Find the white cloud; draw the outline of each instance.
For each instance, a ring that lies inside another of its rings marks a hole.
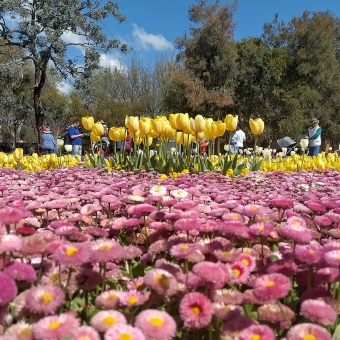
[[[57,84],[57,89],[61,92],[65,94],[69,94],[73,88],[71,85],[63,81]]]
[[[138,27],[136,24],[132,24],[133,28],[133,30],[132,34],[136,41],[136,43],[146,50],[150,49],[150,48],[158,51],[162,51],[166,50],[173,49],[173,44],[165,39],[163,35],[159,34],[156,35],[147,33],[142,27]]]
[[[121,66],[121,59],[119,53],[115,53],[111,54],[101,54],[100,57],[100,65],[103,67],[110,67],[114,68],[115,67],[120,68]]]
[[[65,43],[74,44],[82,44],[86,43],[86,38],[83,36],[72,33],[74,32],[68,31],[64,33],[63,33],[61,37],[61,38]],[[74,46],[77,47],[80,49],[83,49],[83,47],[81,46]]]

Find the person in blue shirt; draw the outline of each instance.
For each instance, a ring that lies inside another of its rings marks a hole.
[[[50,154],[55,153],[57,146],[56,147],[56,142],[51,132],[50,128],[46,127],[44,131],[43,130],[42,141],[42,146],[44,154]]]
[[[320,151],[321,141],[321,136],[322,130],[320,126],[319,125],[319,120],[315,118],[313,118],[310,123],[310,127],[308,129],[308,134],[309,144],[308,155],[311,156],[317,156]]]
[[[72,155],[77,156],[77,155],[81,156],[82,154],[82,139],[84,136],[84,134],[81,134],[79,130],[80,122],[77,120],[76,120],[69,126],[68,131],[68,135],[71,142],[72,148]]]

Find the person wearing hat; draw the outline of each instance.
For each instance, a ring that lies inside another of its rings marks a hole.
[[[319,125],[319,120],[316,118],[312,118],[311,122],[310,120],[310,125],[308,129],[309,148],[308,153],[309,156],[317,156],[320,151],[321,141],[321,136],[322,130],[320,126]]]
[[[42,141],[42,146],[44,154],[50,154],[55,153],[55,151],[57,147],[56,142],[51,132],[50,128],[46,127],[44,131],[43,130]]]

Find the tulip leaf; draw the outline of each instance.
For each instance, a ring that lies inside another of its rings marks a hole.
[[[338,325],[335,330],[332,337],[332,340],[336,340],[340,339],[340,325]]]
[[[259,170],[262,163],[262,158],[260,161],[252,163],[250,166],[249,170],[252,171],[257,171]]]
[[[225,175],[226,175],[228,168],[229,170],[232,166],[232,160],[230,161],[229,162],[227,157],[225,157],[224,160],[224,165],[222,170],[222,174]]]
[[[236,167],[237,163],[238,153],[236,153],[233,159],[232,166],[233,171]]]
[[[245,164],[240,164],[236,166],[233,171],[233,175],[236,176],[240,175],[242,170],[247,167],[246,166]]]

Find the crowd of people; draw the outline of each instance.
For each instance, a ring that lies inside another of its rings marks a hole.
[[[64,143],[72,146],[71,154],[75,156],[82,155],[82,151],[83,138],[87,135],[79,131],[80,124],[79,120],[75,120],[67,129],[65,134]],[[304,138],[308,139],[308,155],[312,156],[316,156],[319,154],[321,146],[321,139],[322,129],[319,125],[319,120],[316,118],[312,118]],[[230,141],[230,153],[236,153],[244,148],[247,140],[246,135],[240,123],[237,128]],[[57,153],[57,143],[49,127],[46,127],[43,132],[42,141],[42,147],[44,154]],[[104,130],[105,132],[101,143],[94,143],[92,147],[94,151],[103,155],[109,155],[110,142],[107,137],[108,133],[108,129],[103,121]],[[124,144],[124,151],[126,155],[130,155],[133,150],[133,140],[128,134]],[[196,149],[199,150],[201,154],[206,155],[209,142],[207,139],[203,138],[198,144]],[[119,140],[116,144],[114,149],[116,152],[120,152],[122,143]],[[268,148],[272,148],[272,139],[268,143]]]

